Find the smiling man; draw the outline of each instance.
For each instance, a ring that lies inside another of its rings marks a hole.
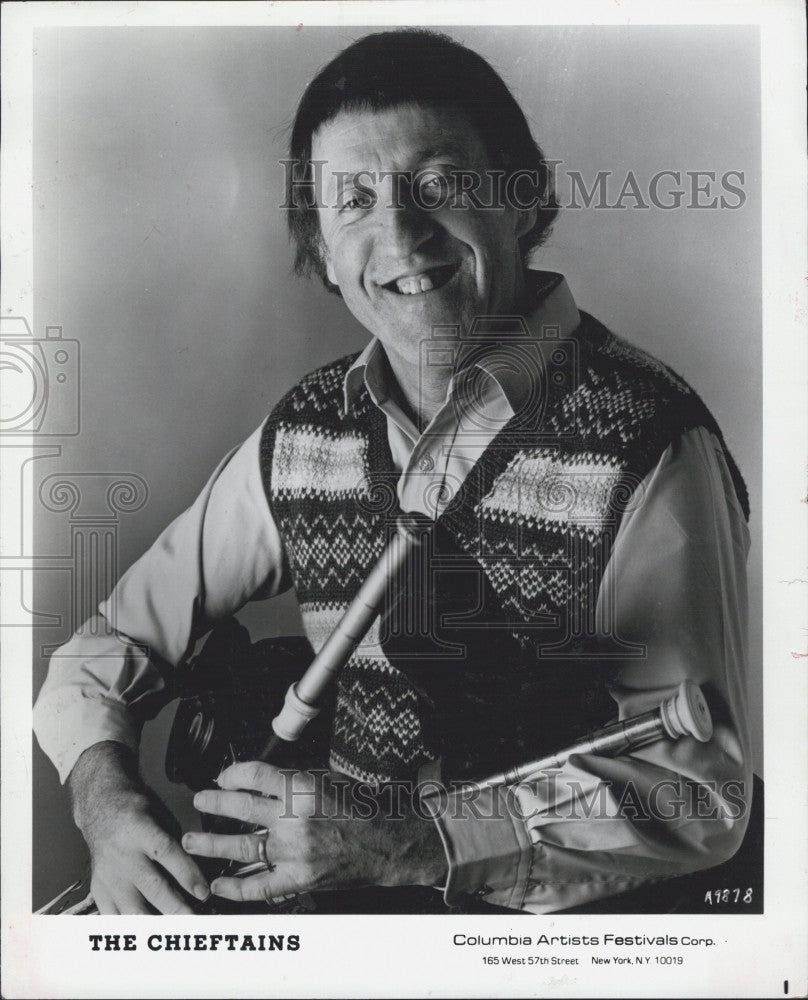
[[[338,289],[349,309],[382,345],[394,377],[412,411],[427,423],[446,399],[448,372],[444,369],[424,387],[420,382],[422,345],[433,329],[455,325],[467,331],[476,317],[514,313],[525,298],[525,279],[517,241],[536,225],[537,206],[523,211],[504,202],[494,203],[492,165],[484,144],[467,115],[454,108],[423,107],[412,102],[369,114],[367,110],[342,111],[319,127],[312,139],[312,159],[325,164],[324,196],[317,207],[327,279]],[[470,199],[456,194],[457,176],[480,178],[490,210],[471,208]]]
[[[562,277],[527,266],[556,215],[547,166],[520,109],[500,77],[480,56],[438,33],[411,30],[370,35],[346,49],[315,78],[301,100],[291,137],[287,205],[298,273],[318,275],[373,336],[365,350],[310,374],[280,401],[261,428],[217,469],[203,493],[125,576],[100,612],[117,630],[86,629],[55,659],[36,709],[37,735],[73,791],[76,818],[93,855],[93,897],[107,912],[189,912],[189,896],[207,897],[209,887],[192,854],[267,864],[248,878],[219,877],[210,888],[229,899],[273,899],[307,890],[375,886],[440,887],[447,906],[549,912],[588,903],[656,880],[720,864],[737,851],[746,827],[751,778],[745,700],[746,490],[712,416],[685,381],[578,310]],[[180,846],[164,828],[134,765],[140,724],[158,702],[169,672],[186,661],[196,639],[251,598],[294,587],[311,646],[320,649],[382,551],[402,510],[425,515],[433,525],[426,559],[393,598],[342,671],[329,723],[327,780],[253,761],[234,764],[195,799],[200,811],[250,822],[257,833],[187,833]],[[712,739],[662,740],[614,759],[582,754],[522,788],[489,787],[472,797],[452,779],[476,779],[560,749],[592,728],[655,708],[686,679],[702,685],[715,715]],[[340,775],[378,808],[336,811]],[[394,787],[407,789],[395,806],[383,794]]]

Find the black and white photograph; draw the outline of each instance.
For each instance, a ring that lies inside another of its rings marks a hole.
[[[644,4],[574,4],[568,12],[494,4],[4,4],[2,380],[3,874],[4,996],[751,996],[806,994],[806,696],[804,10],[787,1],[680,10]]]

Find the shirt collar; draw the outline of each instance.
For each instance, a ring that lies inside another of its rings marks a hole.
[[[526,276],[531,299],[534,304],[532,311],[525,318],[529,331],[537,336],[552,330],[552,335],[561,338],[570,337],[579,325],[581,318],[566,281],[562,275],[552,272],[528,270]],[[364,384],[374,402],[378,407],[389,397],[389,371],[381,342],[375,336],[357,357],[346,373],[344,379],[344,405],[346,414]],[[512,366],[497,365],[487,369],[484,355],[475,359],[475,366],[484,370],[497,382],[515,412],[520,411],[525,395],[530,389]]]

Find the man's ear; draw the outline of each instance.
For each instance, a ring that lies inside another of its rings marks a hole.
[[[338,286],[338,282],[337,279],[330,256],[324,252],[323,254],[323,258],[325,265],[327,278],[333,285]]]

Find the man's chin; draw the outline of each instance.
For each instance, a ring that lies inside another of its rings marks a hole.
[[[425,336],[430,336],[436,326],[449,326],[466,328],[482,309],[476,307],[474,298],[469,296],[462,297],[455,294],[444,294],[442,290],[411,295],[401,295],[385,293],[376,310],[381,326],[386,329],[397,328],[404,330],[414,330]]]
[[[432,339],[437,335],[444,339],[456,330],[461,334],[469,328],[476,314],[460,309],[442,309],[426,307],[408,317],[398,316],[389,316],[388,320],[377,327],[377,335],[380,340],[393,344],[411,343],[416,344]]]

